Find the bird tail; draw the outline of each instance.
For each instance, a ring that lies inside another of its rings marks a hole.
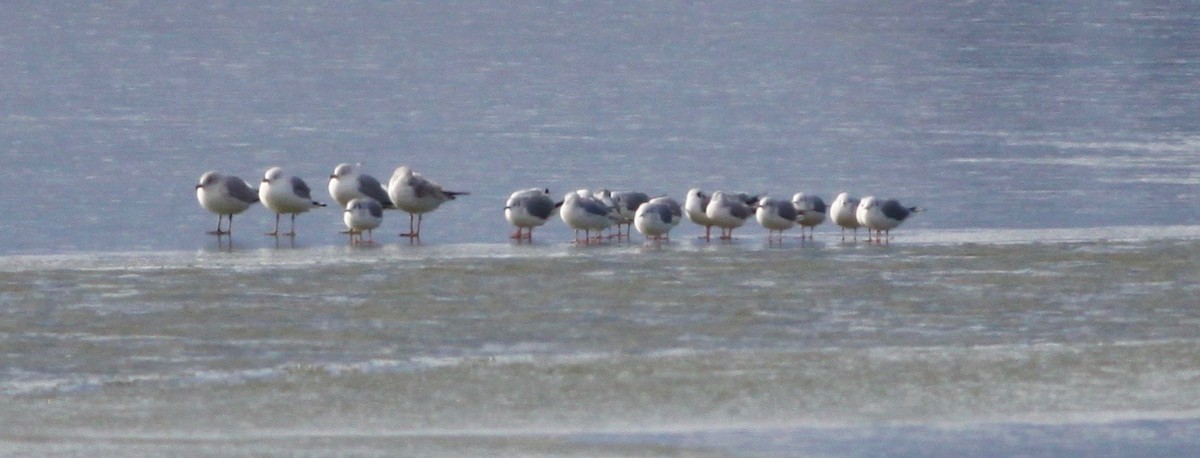
[[[327,205],[327,204],[320,202],[314,201],[311,203],[315,206],[322,207],[326,207]]]
[[[908,209],[909,211],[914,213],[918,212],[922,212],[926,210],[925,209],[920,207],[909,207]]]
[[[444,191],[446,192],[444,193],[452,199],[456,198],[458,196],[465,195],[469,195],[470,193],[469,192],[453,191]]]

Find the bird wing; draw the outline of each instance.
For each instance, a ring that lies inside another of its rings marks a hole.
[[[546,219],[550,217],[554,209],[555,205],[550,199],[543,196],[528,197],[524,202],[529,214],[542,219]]]
[[[383,187],[377,179],[369,175],[363,174],[359,176],[359,192],[379,202],[382,206],[394,208],[394,205]]]
[[[227,181],[227,187],[231,196],[241,201],[248,203],[254,203],[259,201],[259,197],[256,190],[252,189],[245,181],[235,176],[230,176]]]
[[[374,217],[379,218],[383,216],[383,207],[379,202],[375,201],[368,201],[367,206],[369,213]]]
[[[907,218],[910,213],[910,209],[903,207],[897,200],[886,200],[881,206],[880,210],[885,216],[892,219],[901,221]]]
[[[311,191],[307,184],[303,180],[298,177],[293,176],[290,180],[294,194],[297,196],[306,200],[311,200]]]

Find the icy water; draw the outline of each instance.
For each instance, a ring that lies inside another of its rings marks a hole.
[[[686,455],[1103,454],[1184,454],[1200,445],[1200,343],[1196,331],[1200,324],[1200,230],[1189,229],[1164,240],[868,244],[819,242],[772,249],[751,241],[712,246],[698,243],[593,247],[473,245],[357,249],[342,247],[221,253],[9,258],[0,270],[4,310],[0,392],[6,451],[52,452],[406,454]]]
[[[0,17],[0,163],[0,454],[20,455],[796,456],[1191,455],[1200,445],[1200,127],[1200,14],[1191,2],[905,2],[893,5],[806,1],[750,7],[735,3],[235,2],[164,4],[47,1],[10,3]],[[744,190],[787,197],[796,192],[876,194],[926,208],[884,244],[871,244],[822,225],[813,240],[771,244],[753,221],[731,242],[699,242],[700,229],[685,222],[663,246],[631,241],[574,247],[572,231],[553,219],[527,245],[510,243],[501,208],[509,192],[529,187],[634,189],[681,198],[688,188]],[[383,181],[402,163],[467,196],[427,216],[420,244],[399,239],[405,216],[388,212],[374,247],[348,247],[336,208],[300,215],[296,239],[264,237],[274,217],[258,206],[235,218],[233,237],[208,236],[216,220],[195,202],[194,184],[209,169],[257,181],[269,166],[284,166],[327,201],[325,176],[340,162],[358,162]]]

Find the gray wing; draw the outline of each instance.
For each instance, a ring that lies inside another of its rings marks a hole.
[[[795,221],[798,215],[796,210],[794,206],[789,202],[781,202],[777,206],[780,217],[785,219]]]
[[[380,203],[376,201],[369,201],[366,203],[368,211],[371,215],[378,218],[383,216],[383,209]]]
[[[881,206],[881,212],[887,217],[895,220],[902,221],[906,219],[910,214],[910,210],[904,207],[896,200],[891,200],[891,199],[884,202]]]
[[[552,200],[544,196],[533,196],[525,199],[525,205],[529,213],[532,215],[542,219],[548,219],[553,212],[555,206]]]
[[[738,218],[743,219],[749,218],[752,214],[751,208],[745,205],[738,203],[730,203],[730,213],[734,216]]]
[[[254,203],[260,201],[256,191],[249,186],[245,181],[238,177],[234,176],[231,176],[226,179],[226,184],[230,195],[236,199],[248,203]]]
[[[609,208],[596,199],[587,199],[579,201],[581,205],[586,212],[597,215],[608,216],[610,212]]]
[[[311,195],[311,191],[307,184],[303,180],[298,177],[293,176],[290,180],[294,194],[306,200],[312,200]]]
[[[737,199],[737,200],[744,203],[749,206],[753,206],[757,204],[760,199],[760,195],[751,195],[747,193],[742,192],[731,195]]]
[[[642,192],[630,191],[632,192],[624,192],[619,194],[619,198],[621,202],[628,211],[635,211],[640,205],[649,201],[650,200],[648,195]]]
[[[656,205],[653,210],[657,212],[659,216],[662,221],[669,224],[672,223],[673,219],[679,216],[675,215],[671,207],[667,205]]]
[[[382,206],[389,207],[394,207],[394,206],[383,187],[377,179],[370,175],[362,174],[359,177],[359,191],[363,194],[379,202]]]
[[[821,213],[826,213],[828,208],[826,204],[820,197],[816,196],[811,196],[812,210]]]
[[[677,218],[681,218],[683,215],[683,210],[681,206],[677,202],[673,200],[667,200],[666,205],[672,214]]]
[[[415,194],[418,198],[437,195],[442,193],[442,189],[438,186],[424,179],[414,176],[413,176],[410,182],[414,189]]]

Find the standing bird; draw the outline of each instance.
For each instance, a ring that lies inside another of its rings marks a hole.
[[[531,240],[533,228],[544,225],[557,208],[562,205],[562,202],[555,203],[549,196],[549,189],[544,189],[533,188],[514,192],[507,201],[504,210],[506,220],[518,229],[510,238],[520,240]]]
[[[704,238],[706,241],[711,240],[711,228],[713,224],[711,220],[706,214],[706,209],[710,201],[710,197],[697,188],[693,188],[688,191],[685,201],[684,207],[688,219],[694,223],[705,227],[705,234]]]
[[[343,221],[349,229],[350,241],[352,245],[373,243],[372,231],[381,225],[383,216],[383,207],[377,200],[369,198],[362,197],[351,200],[346,206],[343,217]],[[363,241],[362,234],[365,230],[367,234],[367,240]]]
[[[875,242],[885,241],[890,234],[890,230],[897,227],[913,214],[921,210],[917,207],[904,207],[895,199],[881,200],[871,196],[862,199],[856,211],[856,217],[861,225],[866,227],[870,231],[875,231]],[[867,239],[870,240],[870,232]]]
[[[281,167],[272,167],[265,172],[258,191],[259,198],[266,207],[276,213],[275,226],[274,230],[266,234],[275,236],[282,235],[295,236],[294,221],[297,214],[306,212],[315,207],[325,207],[326,205],[312,199],[310,189],[306,183],[298,177],[286,175]],[[285,213],[291,214],[291,231],[280,235],[279,228],[280,216]]]
[[[648,238],[659,241],[665,238],[669,240],[669,231],[679,224],[683,217],[683,211],[680,205],[675,200],[668,197],[657,197],[640,205],[635,213],[634,220],[634,225],[638,231]]]
[[[768,229],[768,241],[771,241],[773,233],[778,232],[779,240],[782,242],[783,231],[790,229],[796,224],[797,214],[795,207],[791,202],[773,198],[768,196],[760,199],[756,205],[755,215],[757,220],[764,228]]]
[[[751,196],[741,193],[734,194],[717,191],[711,196],[710,201],[705,210],[706,215],[714,226],[720,227],[722,231],[721,240],[732,240],[732,231],[744,224],[746,219],[754,214],[753,206],[757,202],[758,196]]]
[[[616,219],[617,233],[615,238],[619,239],[630,236],[632,227],[637,209],[644,203],[648,202],[650,199],[646,193],[637,191],[615,191],[603,190],[600,194],[602,201],[606,198],[610,201],[610,205],[614,210],[614,215]],[[623,233],[621,229],[622,225],[626,226]]]
[[[585,190],[567,193],[560,209],[560,218],[570,227],[576,230],[576,244],[581,243],[578,234],[580,230],[585,231],[584,245],[592,242],[591,231],[601,232],[615,223],[608,206]]]
[[[370,175],[360,173],[357,165],[344,163],[337,166],[330,177],[328,188],[330,195],[341,208],[345,208],[352,199],[363,197],[371,198],[379,202],[382,208],[395,208],[395,207],[387,192],[376,178]]]
[[[202,207],[211,212],[218,214],[218,222],[217,229],[208,234],[220,235],[231,234],[232,228],[232,216],[248,209],[251,204],[259,201],[258,195],[244,180],[235,176],[224,176],[214,171],[210,171],[203,174],[195,188],[198,201]],[[227,215],[229,220],[227,229],[222,230],[221,226],[222,218]]]
[[[424,178],[421,174],[414,173],[408,166],[402,166],[397,168],[389,181],[387,193],[396,206],[410,215],[410,231],[399,236],[414,238],[420,238],[420,227],[423,214],[435,210],[443,203],[450,200],[454,200],[457,196],[470,194],[466,192],[445,191],[441,186]]]
[[[834,200],[829,208],[829,216],[830,220],[842,228],[842,239],[845,240],[845,229],[853,229],[855,240],[857,237],[857,228],[861,226],[856,215],[856,211],[859,205],[859,199],[850,196],[845,192],[841,192]]]
[[[816,226],[821,224],[826,220],[827,207],[826,203],[818,196],[801,193],[797,193],[792,197],[792,202],[797,212],[796,222],[801,226],[801,238],[804,238],[804,227],[809,228],[809,238],[812,238],[813,232]]]

